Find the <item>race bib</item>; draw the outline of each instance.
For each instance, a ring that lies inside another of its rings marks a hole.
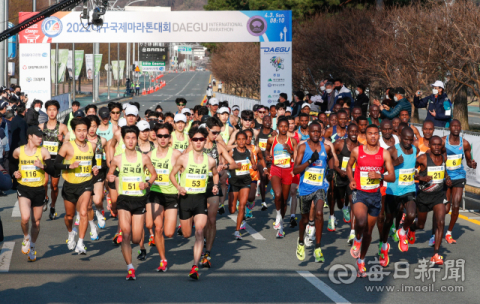
[[[259,146],[261,150],[261,151],[265,151],[267,146],[267,143],[268,139],[266,138],[259,138]]]
[[[370,179],[368,176],[368,172],[360,172],[360,178],[361,190],[372,190],[380,187],[380,179]]]
[[[415,170],[414,168],[410,169],[400,169],[399,172],[398,185],[403,186],[407,186],[412,185],[414,184],[414,180]]]
[[[21,168],[21,176],[22,182],[28,183],[29,182],[37,182],[41,180],[41,174],[40,169],[33,165],[22,165]]]
[[[345,157],[345,155],[342,159],[342,164],[341,169],[342,171],[346,171],[347,165],[350,158],[351,157]],[[355,162],[352,167],[352,171],[354,172],[356,167],[356,162]]]
[[[291,158],[290,154],[284,153],[277,155],[274,156],[274,160],[273,164],[279,167],[284,168],[290,168],[290,164]]]
[[[47,149],[51,156],[52,155],[57,155],[59,147],[59,143],[57,142],[48,141],[44,141],[43,144],[43,146]]]
[[[447,157],[446,166],[448,170],[456,170],[460,168],[462,163],[462,154],[458,154],[456,155],[448,155]]]
[[[140,177],[122,177],[121,184],[122,194],[127,195],[143,195],[143,191],[141,190],[140,189],[140,182],[142,182],[142,178]]]
[[[323,185],[324,175],[324,169],[322,168],[308,167],[304,174],[303,181],[303,182],[310,185],[315,186],[321,186]]]
[[[426,175],[431,176],[432,180],[431,182],[435,184],[442,183],[443,183],[444,177],[444,170],[445,170],[444,166],[437,166],[433,167],[428,167],[428,171]]]
[[[87,177],[91,175],[92,171],[91,166],[92,168],[92,162],[90,161],[82,161],[78,164],[80,165],[75,169],[75,176],[78,177]]]
[[[236,175],[239,176],[248,175],[249,173],[250,165],[250,161],[249,159],[245,159],[247,160],[236,161],[237,163],[241,163],[241,168],[235,170]]]
[[[186,191],[189,193],[201,193],[206,191],[206,184],[207,176],[204,174],[186,174]]]
[[[162,186],[168,186],[170,183],[169,174],[169,170],[167,169],[155,169],[157,174],[157,177],[154,183],[155,185]]]
[[[96,161],[96,165],[98,169],[101,169],[102,168],[102,164],[103,154],[96,154],[95,157]]]

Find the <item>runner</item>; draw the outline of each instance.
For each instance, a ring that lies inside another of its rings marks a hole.
[[[461,131],[462,129],[461,124],[457,119],[453,119],[450,124],[450,135],[444,136],[443,139],[444,146],[443,153],[446,151],[447,158],[446,163],[446,170],[452,182],[452,186],[448,186],[447,195],[446,213],[452,212],[449,226],[445,238],[448,244],[456,244],[456,240],[451,235],[455,224],[458,218],[460,203],[462,200],[463,192],[466,182],[466,171],[463,165],[463,159],[465,159],[467,166],[476,170],[477,164],[471,153],[471,146],[469,142],[460,136]]]
[[[358,126],[358,135],[357,139],[358,141],[361,145],[365,145],[366,143],[366,129],[369,124],[367,118],[363,116],[361,116],[357,118],[356,122]]]
[[[248,198],[249,203],[246,210],[245,217],[249,218],[253,217],[252,210],[255,205],[255,201],[257,189],[258,184],[261,176],[260,171],[263,171],[263,168],[268,168],[264,160],[263,153],[260,148],[256,145],[251,144],[253,136],[253,131],[247,130],[243,132],[246,134],[247,138],[246,146],[248,150],[252,151],[254,161],[257,165],[257,170],[255,170],[250,167],[251,184],[250,191]],[[270,116],[265,116],[263,121],[265,122],[265,118]],[[262,129],[264,128],[265,124],[263,124]],[[268,175],[267,180],[268,182]],[[263,211],[263,205],[262,208]]]
[[[277,120],[281,117],[286,115],[286,111],[287,105],[284,103],[279,103],[281,102],[277,103],[275,107],[276,111],[276,117],[273,117],[272,120],[272,129],[275,130],[277,129]]]
[[[297,131],[296,131],[301,141],[304,141],[309,139],[309,115],[304,113],[300,113],[298,117],[299,117],[299,126]]]
[[[331,128],[337,125],[337,114],[335,113],[331,113],[328,117],[328,126],[327,131],[329,127],[330,128]]]
[[[100,137],[105,138],[108,142],[112,137],[113,139],[113,135],[118,128],[118,123],[117,125],[113,124],[110,120],[110,117],[114,115],[107,109],[109,108],[104,107],[99,110],[99,116],[101,120],[101,124],[98,126],[97,133]]]
[[[114,125],[118,127],[118,123],[121,116],[122,110],[122,106],[120,103],[116,102],[113,102],[108,104],[108,108],[110,112],[110,122]]]
[[[352,196],[352,207],[355,220],[355,235],[354,243],[350,251],[353,258],[357,259],[357,277],[366,277],[365,256],[371,241],[371,235],[381,209],[381,204],[380,183],[382,179],[388,182],[395,182],[395,176],[391,158],[389,152],[378,146],[379,132],[379,128],[375,125],[369,125],[367,128],[367,144],[359,146],[353,149],[347,165],[347,174],[350,181],[350,187],[353,191]],[[356,161],[356,169],[354,175],[352,168]],[[385,168],[389,175],[383,175]]]
[[[18,179],[17,196],[21,217],[21,225],[24,237],[22,244],[22,254],[28,254],[28,261],[32,262],[36,261],[36,253],[35,248],[40,229],[40,223],[46,190],[44,186],[45,175],[45,171],[54,171],[52,162],[50,160],[50,153],[46,148],[41,146],[43,137],[43,132],[38,126],[30,126],[27,131],[28,143],[15,149],[12,155],[15,161],[11,163],[14,178]],[[29,235],[29,225],[30,217],[32,222],[31,230]]]
[[[255,112],[256,116],[255,121],[254,119],[254,124],[253,128],[255,129],[259,129],[262,127],[263,117],[269,114],[268,113],[267,109],[264,106],[260,105],[259,104]]]
[[[352,110],[352,120],[351,122],[355,124],[357,123],[357,118],[361,116],[362,116],[362,109],[359,107],[354,107]]]
[[[269,138],[267,142],[266,155],[266,161],[272,161],[273,165],[269,168],[268,172],[271,177],[272,187],[275,193],[276,219],[274,226],[275,230],[279,230],[276,234],[277,238],[283,238],[285,234],[283,230],[283,220],[285,216],[286,208],[286,204],[290,190],[290,185],[292,182],[292,173],[293,169],[291,165],[292,158],[295,159],[297,143],[296,140],[287,136],[289,122],[287,118],[281,117],[278,122],[278,128],[279,136]]]
[[[422,154],[426,153],[430,148],[430,139],[432,138],[435,128],[434,124],[433,122],[429,120],[425,120],[423,123],[422,129],[423,137],[419,137],[417,140],[415,140],[414,144],[419,151],[419,155]]]
[[[336,115],[337,116],[337,120],[336,125],[330,121],[331,128],[327,129],[327,130],[325,134],[325,138],[330,139],[333,144],[336,140],[345,139],[347,136],[346,126],[347,122],[347,115],[345,111],[343,110],[339,110]]]
[[[334,167],[336,173],[334,176],[334,193],[339,205],[342,210],[344,222],[351,224],[351,230],[347,241],[349,245],[353,244],[353,239],[355,238],[354,221],[351,220],[353,215],[353,210],[350,210],[349,206],[351,206],[352,200],[352,191],[349,186],[349,181],[346,170],[348,161],[350,160],[351,151],[359,145],[357,138],[358,138],[358,126],[354,124],[350,124],[347,128],[347,139],[337,141],[334,145],[334,150],[341,165]],[[335,218],[333,214],[335,204],[333,202],[329,204],[330,210],[330,216],[327,229],[335,231]],[[355,171],[355,164],[351,170]]]
[[[401,121],[402,122],[409,124],[408,125],[414,132],[416,139],[418,139],[421,137],[419,132],[417,128],[414,126],[410,124],[410,116],[408,110],[401,110],[399,114],[399,118]]]
[[[322,121],[324,125],[324,126],[323,130],[324,129],[328,128],[329,122],[327,115],[323,112],[322,112],[318,114],[318,120]]]
[[[186,149],[187,149],[188,145],[189,142],[187,133],[185,132],[185,128],[187,120],[186,116],[183,114],[176,114],[174,120],[174,130],[175,130],[172,134],[171,141],[171,145],[173,148],[182,152]]]
[[[264,117],[262,127],[257,137],[257,143],[262,153],[262,158],[265,160],[266,158],[266,153],[265,153],[267,146],[267,142],[270,137],[275,137],[278,133],[271,128],[272,124],[272,118],[268,115]],[[262,206],[261,210],[264,211],[268,209],[265,197],[266,193],[266,189],[268,185],[269,181],[269,175],[265,173],[268,172],[268,167],[271,167],[271,162],[266,162],[260,164],[260,166],[257,166],[260,174],[260,193],[262,202]],[[265,164],[266,166],[262,165]]]
[[[234,128],[228,125],[229,118],[229,114],[230,110],[226,107],[222,107],[217,111],[218,117],[223,124],[223,126],[220,134],[222,139],[227,145],[230,140],[231,135],[234,131]]]
[[[399,239],[398,246],[400,251],[404,252],[408,251],[408,244],[414,244],[416,239],[414,231],[408,231],[411,225],[415,219],[417,207],[415,203],[416,188],[414,180],[416,160],[418,152],[417,148],[412,145],[414,138],[414,133],[411,128],[407,127],[402,130],[400,143],[387,149],[392,158],[392,165],[394,166],[396,181],[387,184],[385,203],[385,221],[381,238],[382,245],[380,257],[380,265],[384,267],[388,267],[389,261],[388,253],[390,250],[390,246],[388,242],[388,233],[394,219],[399,212],[403,213],[404,206],[407,212],[402,228],[396,231],[397,237]]]
[[[86,233],[88,222],[87,210],[90,203],[93,189],[92,178],[92,172],[95,177],[98,173],[98,169],[95,163],[95,151],[91,143],[87,141],[87,133],[90,127],[90,120],[83,118],[74,118],[71,122],[72,133],[75,137],[75,140],[64,142],[58,153],[55,162],[55,170],[62,170],[62,176],[65,181],[63,185],[62,194],[65,206],[65,222],[68,233],[67,245],[69,250],[75,250],[79,254],[86,255],[86,247],[83,242]],[[78,234],[79,238],[77,244],[75,241],[77,231],[72,229],[73,220],[77,204],[79,208],[80,221]]]
[[[378,126],[380,126],[380,124],[382,121],[383,120],[379,118],[380,114],[380,108],[376,105],[371,105],[369,109],[369,114],[370,114],[368,118],[368,124],[374,124]]]
[[[234,105],[231,109],[232,109],[231,114],[229,118],[230,122],[233,125],[231,126],[236,126],[239,124],[240,120],[239,114],[240,112],[240,108],[238,105]]]
[[[176,225],[178,202],[178,190],[175,188],[170,180],[170,172],[175,165],[182,152],[169,147],[170,138],[174,128],[169,124],[156,124],[155,129],[158,147],[148,154],[157,173],[157,177],[152,186],[146,209],[150,209],[155,227],[155,244],[160,256],[160,264],[156,271],[162,272],[166,272],[168,265],[165,252],[165,245],[164,236],[170,238],[174,235]]]
[[[48,117],[48,121],[39,125],[40,128],[43,132],[43,145],[48,151],[53,162],[54,161],[62,144],[63,140],[67,135],[68,129],[66,125],[60,123],[57,119],[57,115],[60,108],[59,102],[55,100],[50,100],[46,102],[45,107]],[[55,209],[58,193],[58,185],[61,173],[61,170],[55,170],[53,175],[51,177],[51,200],[49,217],[53,221],[57,216]],[[47,206],[48,200],[48,186],[49,176],[47,172],[45,175],[45,193],[46,195],[44,203],[44,211]]]
[[[442,204],[445,198],[444,183],[451,188],[452,182],[448,175],[448,171],[445,171],[445,157],[442,153],[443,145],[442,137],[434,136],[430,140],[430,151],[418,156],[415,166],[420,168],[419,173],[415,175],[415,179],[419,181],[419,187],[416,200],[418,213],[418,219],[410,226],[410,230],[415,233],[417,229],[423,229],[425,224],[428,212],[433,210],[433,216],[435,220],[436,229],[434,228],[435,233],[434,254],[430,261],[438,265],[444,265],[443,257],[439,255],[439,251],[444,230],[444,224],[446,209]]]
[[[166,123],[170,123],[173,127],[174,125],[174,119],[175,115],[174,114],[170,112],[166,112],[165,114],[164,112],[164,122]]]
[[[177,106],[178,110],[175,114],[182,114],[182,110],[186,107],[187,101],[186,99],[182,97],[177,97],[179,98],[176,98],[175,102]]]
[[[315,262],[324,262],[324,257],[320,247],[323,225],[323,206],[325,199],[328,185],[324,180],[328,158],[332,158],[332,151],[330,146],[325,146],[320,140],[322,129],[318,123],[314,122],[309,126],[309,140],[305,143],[300,145],[298,148],[293,174],[301,174],[299,189],[300,199],[300,208],[302,217],[300,223],[296,254],[299,260],[305,260],[305,247],[304,238],[306,227],[309,221],[310,210],[312,206],[315,208],[315,216],[316,240],[314,254]]]
[[[212,171],[213,186],[211,190],[213,195],[218,195],[219,188],[218,186],[219,178],[216,160],[209,156],[204,152],[204,148],[207,138],[211,136],[206,128],[194,128],[189,131],[189,136],[191,140],[190,150],[179,157],[169,176],[170,180],[180,194],[179,207],[179,215],[182,233],[185,238],[189,238],[192,232],[192,224],[195,223],[194,262],[189,275],[191,279],[199,280],[198,265],[201,257],[204,238],[204,229],[207,223],[209,210],[207,204],[207,188],[208,172]],[[179,171],[183,172],[180,181],[180,186],[176,180],[176,175]],[[216,118],[209,118],[210,125]],[[216,126],[213,128],[218,129],[216,136],[219,133],[220,127]]]
[[[142,153],[136,150],[138,137],[140,132],[136,126],[126,126],[121,128],[122,138],[126,149],[121,154],[114,156],[107,176],[110,183],[115,181],[119,194],[116,206],[112,205],[113,210],[118,212],[119,224],[123,237],[121,245],[123,256],[127,265],[127,272],[126,280],[136,280],[135,270],[132,264],[132,251],[130,241],[135,244],[139,244],[144,235],[144,214],[146,210],[146,191],[154,182],[145,182],[145,169],[149,170],[151,179],[156,180],[157,174],[148,155]],[[118,177],[114,174],[117,168],[119,172]]]
[[[245,229],[246,223],[244,219],[245,213],[245,208],[250,192],[251,184],[252,180],[250,174],[250,168],[256,171],[256,165],[255,158],[252,151],[246,148],[247,135],[243,131],[236,133],[236,142],[237,146],[230,151],[229,154],[237,165],[237,170],[229,170],[231,176],[229,180],[230,191],[229,192],[229,208],[230,214],[234,214],[238,208],[238,210],[236,230],[234,234],[237,241],[243,239],[240,233],[240,229]],[[237,200],[239,201],[239,205],[237,209],[236,205]]]
[[[396,136],[399,136],[398,127],[401,122],[401,120],[397,117],[396,117],[391,120],[393,130],[392,134]]]

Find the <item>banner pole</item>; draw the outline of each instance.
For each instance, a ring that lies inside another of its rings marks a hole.
[[[110,91],[111,77],[110,72],[111,68],[110,55],[110,43],[108,43],[108,59],[107,80],[107,99],[110,100]]]
[[[120,45],[121,44],[117,43],[117,98],[120,97],[119,89],[120,75],[120,62],[119,57],[120,49]]]
[[[75,76],[76,72],[75,53],[75,43],[73,43],[72,46],[72,54],[73,58],[72,61],[73,79],[72,83],[73,83],[72,97],[72,101],[75,101],[76,95],[76,78]],[[71,103],[70,106],[71,108]]]

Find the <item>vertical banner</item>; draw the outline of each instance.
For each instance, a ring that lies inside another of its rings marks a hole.
[[[123,80],[124,76],[125,62],[125,60],[120,60],[120,80]]]
[[[12,77],[15,76],[15,62],[8,62],[8,76]]]
[[[85,54],[85,63],[86,67],[87,79],[92,80],[93,78],[93,54]]]
[[[115,81],[118,80],[118,61],[111,61],[112,68],[113,78]]]
[[[60,82],[64,82],[66,69],[68,58],[68,49],[60,49],[59,51],[59,55],[58,74],[58,81]]]
[[[26,108],[29,108],[31,103],[34,99],[38,99],[44,102],[51,99],[51,84],[50,79],[51,59],[49,58],[50,48],[50,44],[20,44],[21,51],[19,53],[19,79],[19,83],[24,93],[28,95],[29,101]]]
[[[68,75],[69,79],[73,79],[73,51],[69,50],[68,54],[67,67]]]
[[[83,66],[83,62],[84,50],[75,50],[75,78],[77,81],[79,77]]]
[[[95,75],[98,76],[99,74],[100,68],[102,61],[102,56],[104,55],[100,54],[95,54]]]
[[[260,42],[261,80],[261,104],[268,106],[277,103],[280,93],[286,93],[291,101],[292,87],[292,42]]]

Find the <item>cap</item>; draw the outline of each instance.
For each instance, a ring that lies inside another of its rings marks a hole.
[[[153,130],[157,122],[152,120],[152,121],[149,122],[150,130]]]
[[[292,113],[292,108],[291,107],[287,107],[285,111],[288,112]]]
[[[184,108],[183,110],[182,108],[181,114],[185,114],[186,113],[191,114],[191,112],[189,108]]]
[[[209,115],[204,115],[203,117],[202,115],[201,122],[201,123],[205,123],[210,117]]]
[[[211,105],[219,105],[219,103],[218,99],[214,98],[211,98],[208,103]]]
[[[309,103],[303,103],[302,105],[302,109],[306,107],[312,108],[311,107]]]
[[[397,94],[405,95],[405,89],[401,87],[397,87],[397,89],[396,87],[394,93]]]
[[[30,135],[35,135],[39,137],[43,137],[43,133],[41,129],[37,126],[30,126],[27,130],[27,136]]]
[[[124,103],[122,106],[123,110],[124,110],[131,104],[127,103]]]
[[[131,115],[137,116],[138,114],[138,110],[136,106],[133,106],[132,105],[128,106],[125,110],[125,114],[126,116]]]
[[[310,106],[310,115],[312,115],[312,112],[315,113],[317,113],[317,114],[313,114],[314,115],[318,115],[318,113],[319,111],[320,113],[320,107],[318,105],[312,104]]]
[[[123,118],[120,118],[118,122],[118,125],[121,129],[121,127],[126,126],[126,119],[122,117]]]
[[[240,107],[238,105],[234,105],[232,108],[232,111],[239,110],[240,110]]]
[[[100,118],[105,119],[110,117],[110,112],[108,108],[106,107],[102,107],[101,109],[100,107],[99,114]]]
[[[434,81],[436,82],[430,86],[434,87],[442,87],[440,88],[444,89],[444,83],[441,81],[437,80],[438,81]]]
[[[2,110],[7,107],[9,103],[7,102],[9,101],[2,101],[4,102],[0,101],[0,110]]]
[[[147,121],[143,120],[140,120],[136,125],[140,131],[144,131],[148,129],[150,129],[150,125]]]
[[[174,120],[175,124],[177,122],[183,121],[185,124],[187,121],[187,117],[183,114],[179,113],[181,114],[177,114],[174,116]]]
[[[217,112],[218,114],[229,113],[230,113],[230,112],[229,108],[225,107],[220,108]]]
[[[259,104],[255,104],[252,109],[254,112],[257,112],[260,106]]]
[[[76,110],[78,111],[74,112],[73,116],[76,117],[83,117],[81,118],[85,117],[85,113],[81,110]]]

